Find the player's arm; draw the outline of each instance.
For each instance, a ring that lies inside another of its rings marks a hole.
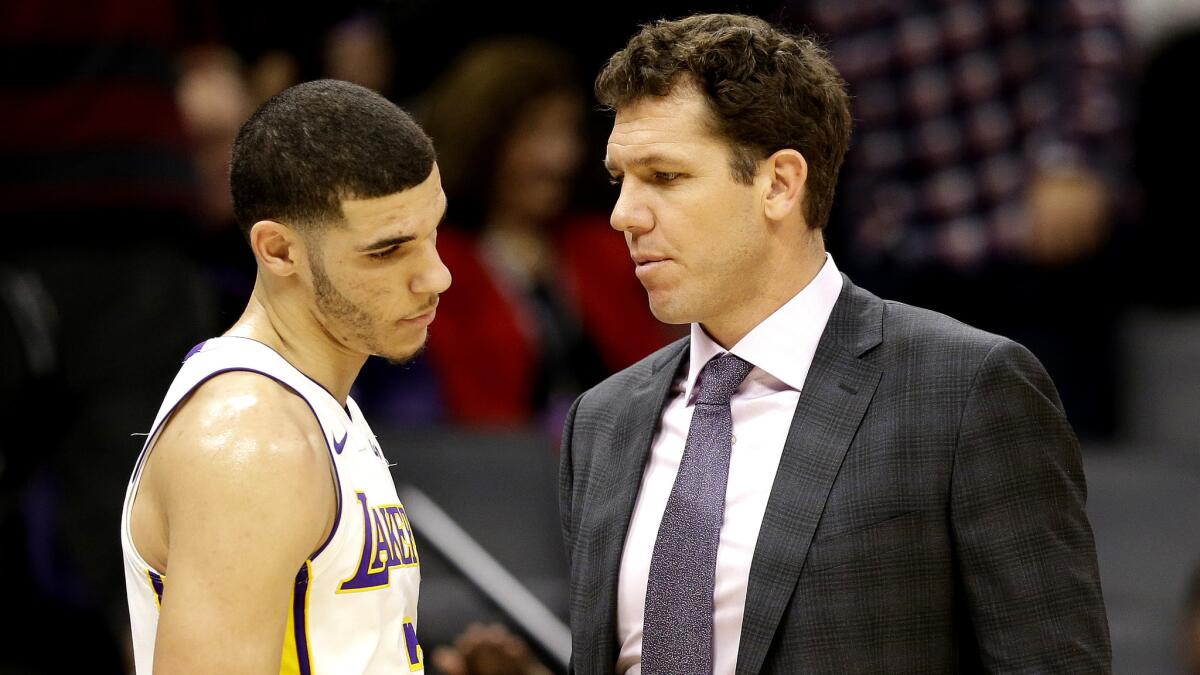
[[[155,648],[155,674],[278,673],[297,571],[328,533],[337,505],[328,456],[320,429],[306,403],[271,380],[248,373],[228,373],[201,387],[167,429],[154,450],[156,473],[161,479],[160,502],[168,533],[166,578]]]

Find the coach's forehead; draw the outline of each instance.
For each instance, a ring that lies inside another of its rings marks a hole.
[[[685,156],[707,147],[722,148],[725,144],[712,130],[710,109],[704,97],[691,86],[674,89],[668,96],[640,98],[618,110],[608,141],[606,163],[617,167],[647,155]]]

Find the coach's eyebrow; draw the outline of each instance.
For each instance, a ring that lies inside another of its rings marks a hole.
[[[682,160],[673,156],[656,153],[637,157],[628,160],[624,163],[633,166],[672,165],[679,164]],[[615,163],[606,157],[603,161],[604,167],[611,175],[620,172]]]

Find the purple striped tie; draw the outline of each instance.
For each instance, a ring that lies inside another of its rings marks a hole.
[[[640,671],[645,675],[694,675],[713,672],[713,603],[716,561],[728,476],[732,437],[731,396],[754,366],[730,353],[711,359],[701,371],[696,386],[696,402],[679,470],[667,503],[657,535],[648,577]]]

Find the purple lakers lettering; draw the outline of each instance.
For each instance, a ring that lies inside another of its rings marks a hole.
[[[363,515],[364,529],[364,543],[359,565],[354,576],[343,581],[339,587],[339,592],[351,592],[369,590],[387,586],[389,582],[389,573],[392,568],[419,566],[419,560],[411,528],[403,506],[398,504],[369,507],[364,492],[356,492]]]

